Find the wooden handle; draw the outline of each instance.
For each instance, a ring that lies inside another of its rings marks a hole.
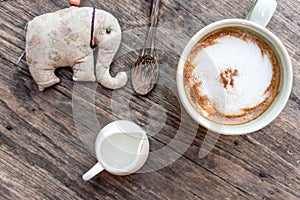
[[[145,43],[145,47],[142,53],[142,56],[145,55],[146,51],[150,50],[151,51],[146,53],[150,54],[153,58],[154,56],[154,49],[155,45],[154,40],[157,22],[159,10],[160,0],[153,0],[151,16],[150,26],[148,32],[147,38]]]

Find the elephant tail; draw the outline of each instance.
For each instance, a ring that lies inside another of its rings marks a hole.
[[[18,65],[22,59],[25,55],[26,54],[26,50],[24,50],[18,59],[15,64]],[[24,29],[25,35],[26,35],[29,22],[28,21],[24,27]]]
[[[24,27],[25,34],[27,32],[27,28],[28,28],[29,23],[28,21]]]
[[[26,52],[25,50],[24,50],[21,55],[18,59],[15,64],[18,65],[24,56],[25,56]]]

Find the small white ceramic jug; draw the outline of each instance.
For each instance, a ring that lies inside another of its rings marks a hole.
[[[87,172],[82,176],[86,182],[99,173],[104,170],[116,175],[127,175],[133,173],[137,171],[143,166],[147,159],[149,152],[149,141],[147,137],[146,132],[136,124],[130,121],[123,120],[119,120],[111,123],[105,126],[99,133],[96,140],[95,147],[95,151],[98,162]]]

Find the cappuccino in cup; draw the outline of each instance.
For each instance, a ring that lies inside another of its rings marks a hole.
[[[220,20],[206,26],[197,32],[190,40],[187,44],[182,53],[178,64],[176,78],[178,92],[181,102],[190,116],[200,125],[213,132],[228,135],[237,135],[251,133],[259,130],[271,123],[280,113],[286,105],[292,88],[293,74],[291,61],[286,48],[279,38],[265,27],[271,18],[276,8],[277,3],[276,0],[256,0],[246,19],[236,19],[238,18]]]
[[[189,54],[184,66],[183,76],[185,92],[191,104],[198,113],[209,120],[216,123],[230,125],[236,125],[246,123],[257,118],[269,107],[277,95],[280,82],[280,68],[278,59],[271,46],[265,40],[249,30],[232,27],[218,29],[202,37],[192,49]]]

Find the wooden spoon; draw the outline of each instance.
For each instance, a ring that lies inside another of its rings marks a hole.
[[[145,95],[150,92],[153,88],[157,80],[158,76],[158,69],[157,62],[154,50],[155,46],[154,42],[155,32],[157,21],[157,20],[159,9],[160,0],[153,0],[151,16],[151,20],[147,38],[145,44],[145,46],[141,54],[136,61],[131,75],[132,79],[132,84],[134,89],[136,93],[141,95]]]

